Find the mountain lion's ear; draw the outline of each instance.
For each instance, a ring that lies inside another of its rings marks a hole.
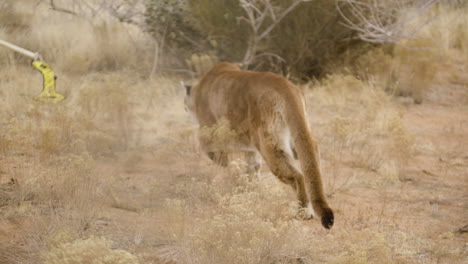
[[[181,82],[181,84],[184,88],[185,86],[186,92],[187,93],[185,94],[190,95],[192,86],[190,85],[185,84],[182,80]]]

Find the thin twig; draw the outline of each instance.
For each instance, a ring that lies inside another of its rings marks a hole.
[[[270,53],[263,53],[256,56],[257,49],[259,42],[269,35],[277,25],[281,22],[283,18],[301,3],[311,1],[309,0],[295,0],[291,5],[284,9],[274,6],[270,0],[240,0],[240,5],[244,10],[246,15],[237,18],[237,22],[245,21],[252,31],[248,41],[249,41],[241,64],[247,67],[256,59],[263,56],[272,56],[284,61],[280,56]],[[272,23],[263,30],[261,30],[264,26],[267,16],[271,19]]]
[[[58,7],[55,5],[54,0],[50,0],[50,5],[52,10],[62,12],[73,15],[79,15],[75,12],[64,8]]]
[[[337,0],[337,10],[344,20],[341,24],[357,32],[360,39],[372,43],[396,43],[402,39],[414,39],[419,31],[433,19],[432,16],[421,21],[416,20],[423,18],[423,13],[435,4],[439,0],[394,0],[388,3],[375,0],[370,1],[358,0]],[[401,12],[411,6],[414,13],[406,17],[401,17]],[[346,11],[350,14],[346,14],[342,7],[346,7]]]

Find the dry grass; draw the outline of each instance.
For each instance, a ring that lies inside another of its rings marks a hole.
[[[312,93],[308,94],[309,105],[313,105],[312,112],[316,109],[333,109],[333,115],[326,120],[326,125],[321,129],[322,155],[329,163],[345,164],[369,172],[377,172],[378,177],[374,174],[371,179],[365,179],[370,183],[396,182],[399,177],[399,168],[404,167],[404,163],[412,153],[412,135],[408,133],[397,110],[393,109],[391,97],[386,93],[383,88],[371,83],[365,83],[350,75],[333,75],[316,85]],[[329,189],[333,194],[336,189],[343,188],[358,179],[352,174],[337,171],[333,176]],[[325,113],[317,113],[316,116],[329,116]],[[369,142],[369,138],[374,139]]]
[[[53,68],[60,72],[57,88],[68,99],[55,105],[34,102],[31,98],[40,91],[41,79],[24,59],[0,48],[0,61],[6,65],[0,72],[0,263],[340,263],[463,263],[467,261],[466,234],[456,231],[466,225],[466,146],[468,131],[466,120],[467,107],[463,105],[466,73],[466,62],[458,59],[465,51],[466,35],[461,25],[463,20],[455,9],[437,10],[443,14],[434,24],[449,28],[447,33],[430,27],[423,32],[441,39],[454,39],[442,49],[412,52],[397,48],[393,57],[380,50],[372,51],[358,62],[360,77],[347,74],[335,74],[304,87],[312,129],[320,143],[325,189],[338,219],[331,231],[324,230],[316,220],[303,221],[296,218],[297,206],[293,191],[275,179],[265,167],[259,180],[244,175],[246,163],[241,160],[233,160],[226,169],[216,166],[200,151],[195,126],[183,108],[183,93],[176,78],[159,76],[151,80],[143,75],[150,69],[143,58],[147,38],[119,23],[100,19],[85,22],[48,10],[42,2],[32,15],[31,1],[24,0],[1,6],[10,12],[0,12],[0,21],[17,21],[0,27],[0,37],[42,52]],[[405,77],[413,87],[437,87],[437,97],[421,94],[430,100],[420,105],[401,103],[393,94]],[[205,129],[201,136],[232,135],[230,125],[225,125],[217,129]],[[397,70],[396,79],[384,73]],[[441,72],[439,57],[447,67]],[[433,69],[437,69],[438,77],[432,80]],[[49,18],[42,24],[38,23],[45,15]],[[415,57],[424,57],[424,61],[416,62]]]
[[[87,239],[79,239],[74,241],[70,241],[70,238],[62,233],[55,238],[51,244],[51,249],[43,255],[44,261],[45,264],[79,264],[83,263],[98,264],[138,264],[139,262],[137,257],[126,251],[112,249],[112,243],[104,238],[99,238],[91,237]]]
[[[463,26],[468,22],[466,16],[467,6],[457,8],[444,5],[440,5],[431,10],[429,15],[434,17],[429,24],[421,29],[416,39],[408,40],[402,40],[393,47],[378,48],[363,55],[355,62],[355,68],[357,75],[378,85],[385,87],[386,91],[397,96],[412,97],[417,104],[430,98],[435,89],[434,84],[448,82],[457,83],[466,85],[466,77],[463,73],[466,69],[467,52],[468,34],[467,29]],[[401,16],[411,16],[411,9]]]
[[[146,55],[146,50],[151,43],[149,39],[135,27],[122,23],[116,23],[112,19],[105,17],[104,12],[97,19],[75,16],[65,13],[51,11],[46,3],[37,4],[37,1],[29,0],[22,0],[12,4],[6,4],[2,6],[2,14],[9,14],[0,16],[0,20],[3,25],[0,29],[0,38],[32,51],[39,52],[48,63],[53,63],[55,70],[62,72],[78,74],[84,74],[90,71],[97,71],[120,70],[127,68],[134,68],[140,70],[147,69],[151,59]],[[0,52],[1,63],[16,64],[30,60],[14,54],[2,48]],[[65,1],[56,1],[64,9],[73,4]]]

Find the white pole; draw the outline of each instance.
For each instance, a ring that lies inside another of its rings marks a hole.
[[[42,60],[40,55],[36,51],[36,53],[30,51],[17,46],[8,42],[4,41],[0,39],[0,44],[5,46],[15,51],[31,58],[35,60]]]

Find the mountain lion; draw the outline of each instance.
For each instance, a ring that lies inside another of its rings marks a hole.
[[[231,151],[245,151],[248,155],[249,168],[253,168],[258,172],[260,168],[260,161],[258,153],[260,153],[274,175],[283,182],[290,185],[296,191],[300,205],[308,213],[308,217],[314,216],[314,211],[321,219],[322,225],[327,229],[331,228],[334,222],[334,213],[327,203],[322,186],[318,146],[316,140],[311,134],[306,118],[305,103],[302,90],[289,82],[284,78],[273,73],[246,71],[242,70],[235,64],[225,62],[215,65],[194,87],[186,86],[185,106],[197,119],[201,129],[215,126],[221,121],[228,121],[231,127],[236,133],[236,144],[229,144],[221,148],[200,136],[200,143],[202,148],[211,159],[222,165],[227,165],[227,153]],[[299,159],[301,171],[295,167],[293,159]]]

